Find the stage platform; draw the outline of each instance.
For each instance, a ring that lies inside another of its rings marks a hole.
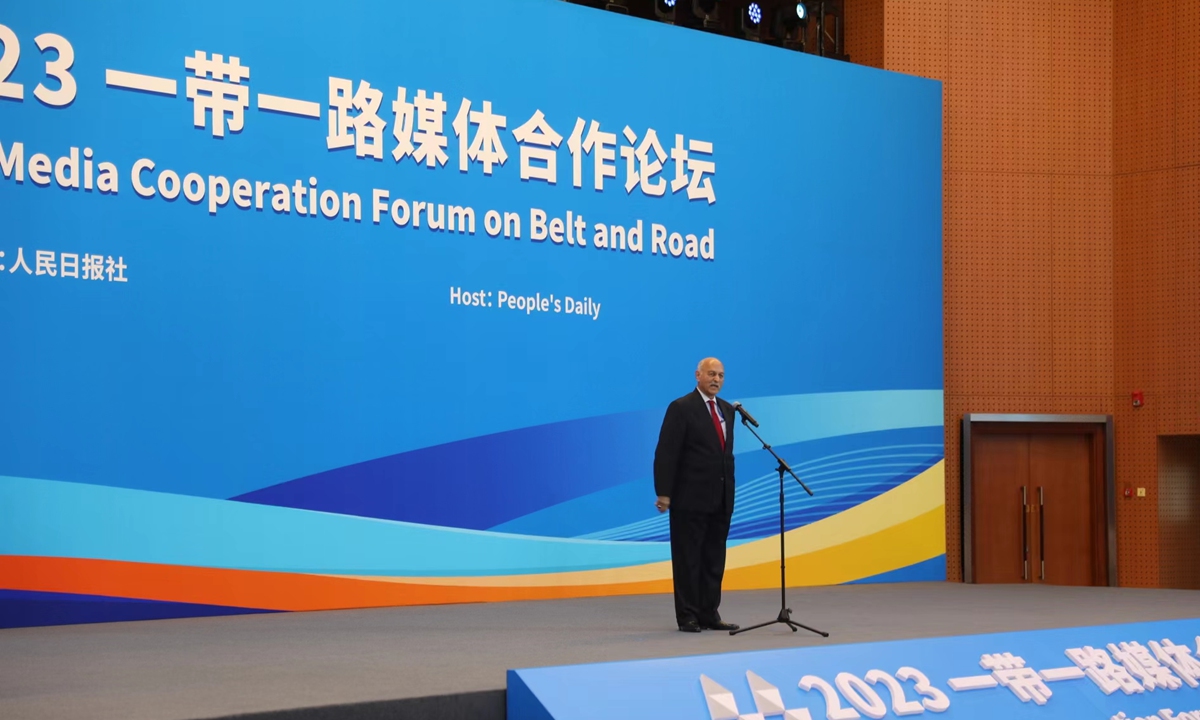
[[[720,633],[684,634],[675,630],[670,597],[661,595],[571,600],[258,615],[0,630],[0,718],[11,720],[73,719],[172,720],[245,716],[283,720],[406,718],[504,718],[506,669],[770,649],[1189,618],[1200,615],[1200,591],[911,583],[789,589],[789,604],[797,620],[832,633],[828,639],[776,625],[736,636]],[[747,625],[774,619],[779,607],[779,591],[727,592],[721,611],[726,620]]]

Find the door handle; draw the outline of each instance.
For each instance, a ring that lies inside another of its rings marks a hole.
[[[1021,494],[1022,510],[1021,515],[1022,559],[1022,580],[1029,580],[1029,552],[1028,529],[1028,515],[1030,510],[1027,499],[1027,487],[1021,486]]]
[[[1044,490],[1042,486],[1038,486],[1039,502],[1039,543],[1040,565],[1040,580],[1045,581],[1045,535],[1044,531],[1045,527],[1044,510]]]

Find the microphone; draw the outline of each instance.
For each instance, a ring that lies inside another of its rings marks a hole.
[[[745,420],[755,427],[759,427],[759,424],[745,409],[740,402],[734,402],[732,405],[735,411],[741,414]]]

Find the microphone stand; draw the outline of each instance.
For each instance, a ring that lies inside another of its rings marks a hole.
[[[778,623],[787,625],[794,632],[801,628],[825,637],[829,637],[829,633],[795,622],[791,617],[791,610],[787,607],[786,592],[785,541],[785,512],[784,475],[785,471],[792,476],[809,495],[814,494],[793,471],[791,467],[763,440],[748,422],[745,414],[738,413],[742,415],[742,424],[761,442],[764,449],[771,453],[778,463],[777,470],[779,478],[780,553],[780,563],[781,579],[780,583],[781,599],[781,609],[776,619],[748,627],[730,631],[730,636]]]

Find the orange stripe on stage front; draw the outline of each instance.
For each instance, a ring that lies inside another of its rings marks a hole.
[[[320,575],[167,565],[93,559],[15,556],[0,556],[0,589],[81,594],[271,610],[296,611],[602,596],[672,592],[671,579],[605,585],[500,587],[447,586],[403,583],[382,578],[378,581]]]

